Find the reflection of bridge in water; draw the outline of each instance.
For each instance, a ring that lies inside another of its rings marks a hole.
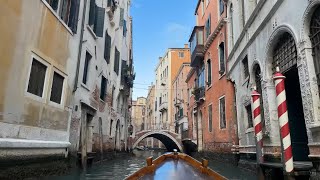
[[[151,126],[144,126],[150,128],[148,129],[139,131],[135,133],[135,135],[132,140],[132,148],[134,148],[138,146],[139,142],[140,142],[145,139],[151,137],[159,140],[160,141],[161,141],[168,151],[173,151],[173,149],[176,149],[183,152],[181,140],[181,136],[173,131],[170,131],[168,126],[163,125],[159,124],[159,125],[154,124]]]

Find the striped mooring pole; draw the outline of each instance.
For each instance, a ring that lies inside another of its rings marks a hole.
[[[293,159],[291,141],[290,131],[288,118],[287,107],[286,99],[285,84],[284,79],[285,81],[285,76],[284,76],[279,72],[279,68],[277,67],[273,78],[275,82],[276,92],[276,99],[278,108],[278,116],[280,128],[280,132],[282,143],[283,158],[284,168],[287,174],[288,173],[292,173],[294,168],[293,163]]]
[[[256,91],[255,87],[251,95],[252,97],[252,112],[254,120],[254,127],[256,138],[256,146],[257,151],[256,153],[258,165],[264,162],[264,158],[263,141],[263,135],[262,128],[263,126],[261,120],[261,109],[260,98],[260,94]]]

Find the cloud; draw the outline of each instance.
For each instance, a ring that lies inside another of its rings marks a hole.
[[[167,26],[167,32],[170,33],[179,33],[187,31],[187,27],[181,24],[177,23],[169,23]]]

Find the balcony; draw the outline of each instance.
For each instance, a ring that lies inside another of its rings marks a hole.
[[[190,45],[191,59],[191,67],[198,67],[204,58],[204,38],[204,26],[195,26],[190,37],[189,41]]]
[[[164,102],[160,104],[159,109],[160,112],[163,112],[168,110],[168,103],[166,102]]]
[[[195,88],[193,94],[194,92],[195,98],[195,102],[196,100],[197,104],[200,104],[204,102],[205,100],[205,87],[197,87],[199,88]]]

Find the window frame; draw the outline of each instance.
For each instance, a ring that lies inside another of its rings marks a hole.
[[[104,76],[102,74],[101,79],[101,83],[100,81],[101,84],[99,96],[100,100],[104,102],[106,101],[107,90],[108,84],[108,79]],[[104,78],[105,80],[105,88],[104,89],[105,91],[103,95],[103,98],[101,98],[102,92],[102,83]]]
[[[247,129],[251,129],[254,128],[254,121],[253,123],[254,119],[253,121],[252,110],[252,105],[250,104],[248,104],[244,106],[245,112],[246,110],[247,120]],[[249,115],[251,118],[251,124],[249,122]],[[248,113],[248,108],[249,106],[251,111],[249,112]],[[251,125],[252,123],[252,126],[249,125]]]
[[[208,132],[211,133],[213,132],[213,104],[211,103],[208,105]],[[209,117],[210,112],[209,114],[210,107],[211,106],[211,116],[210,116]],[[210,117],[211,117],[211,130],[210,129]]]
[[[205,79],[207,79],[206,83],[207,85],[207,89],[209,89],[212,85],[212,60],[210,59],[209,58],[206,62],[207,69],[208,69],[206,73],[207,74],[207,78]],[[209,63],[210,61],[210,68],[208,67]],[[209,74],[210,76],[210,84],[209,81]],[[210,69],[210,74],[209,72]]]
[[[61,2],[63,1],[59,0],[58,5],[57,10],[54,10],[51,6],[47,1],[48,0],[41,0],[41,1],[52,13],[62,25],[66,28],[68,32],[72,35],[76,34],[76,32],[74,33],[71,28],[71,26],[70,28],[68,24],[69,22],[69,17],[68,19],[68,23],[67,23],[60,17],[61,15],[61,8],[62,4]],[[80,12],[80,6],[77,8],[79,8],[79,12]],[[78,14],[78,19],[79,17],[79,13]],[[71,5],[70,5],[70,7],[71,9]],[[71,2],[71,0],[70,1],[71,4]],[[70,11],[68,12],[70,13]],[[68,15],[70,16],[70,14]]]
[[[225,49],[226,47],[225,42],[220,42],[220,44],[218,46],[218,54],[219,62],[218,60],[219,66],[219,74],[220,80],[226,73],[226,60],[225,51],[226,53]],[[224,69],[223,73],[220,73],[221,69],[221,48],[222,46],[221,45],[223,44],[223,53],[224,57],[223,55],[224,59],[223,57],[224,65]]]
[[[48,94],[48,90],[49,78],[51,74],[51,64],[42,58],[38,55],[34,53],[32,53],[31,56],[31,61],[29,61],[29,66],[26,82],[25,91],[25,95],[30,98],[44,103],[46,101]],[[42,95],[41,97],[34,94],[30,92],[28,92],[28,88],[30,79],[31,72],[33,59],[34,60],[35,60],[46,66],[46,70],[44,82],[43,87]]]
[[[84,61],[83,72],[82,77],[81,84],[87,88],[87,90],[89,86],[88,83],[88,77],[89,77],[88,75],[90,71],[90,62],[92,61],[93,57],[91,52],[87,49],[86,48]],[[84,74],[84,70],[86,62],[86,58],[87,52],[91,57],[88,63],[86,78],[86,83],[83,82]]]
[[[244,81],[246,81],[249,77],[250,76],[249,63],[248,55],[247,55],[241,60],[242,68],[242,73],[244,77]],[[244,61],[245,60],[247,61],[245,65]]]
[[[219,102],[218,100],[219,104],[219,128],[220,130],[224,130],[227,129],[227,125],[226,110],[226,99],[224,94],[223,96],[220,96],[219,98]],[[221,111],[221,109],[220,102],[221,104],[221,99],[224,99],[224,113],[225,123],[225,127],[221,127],[221,113],[220,115]]]
[[[50,91],[48,97],[48,104],[58,108],[63,108],[65,104],[65,100],[66,98],[65,93],[66,95],[65,89],[67,82],[67,75],[55,67],[53,67],[51,79],[51,81],[50,86],[51,84]],[[55,102],[50,100],[52,91],[53,80],[54,76],[54,72],[55,72],[60,75],[64,78],[63,83],[61,97],[61,103],[59,104]]]
[[[185,57],[184,51],[179,51],[178,53],[178,57],[181,59]],[[181,55],[182,55],[182,56],[181,57]]]

